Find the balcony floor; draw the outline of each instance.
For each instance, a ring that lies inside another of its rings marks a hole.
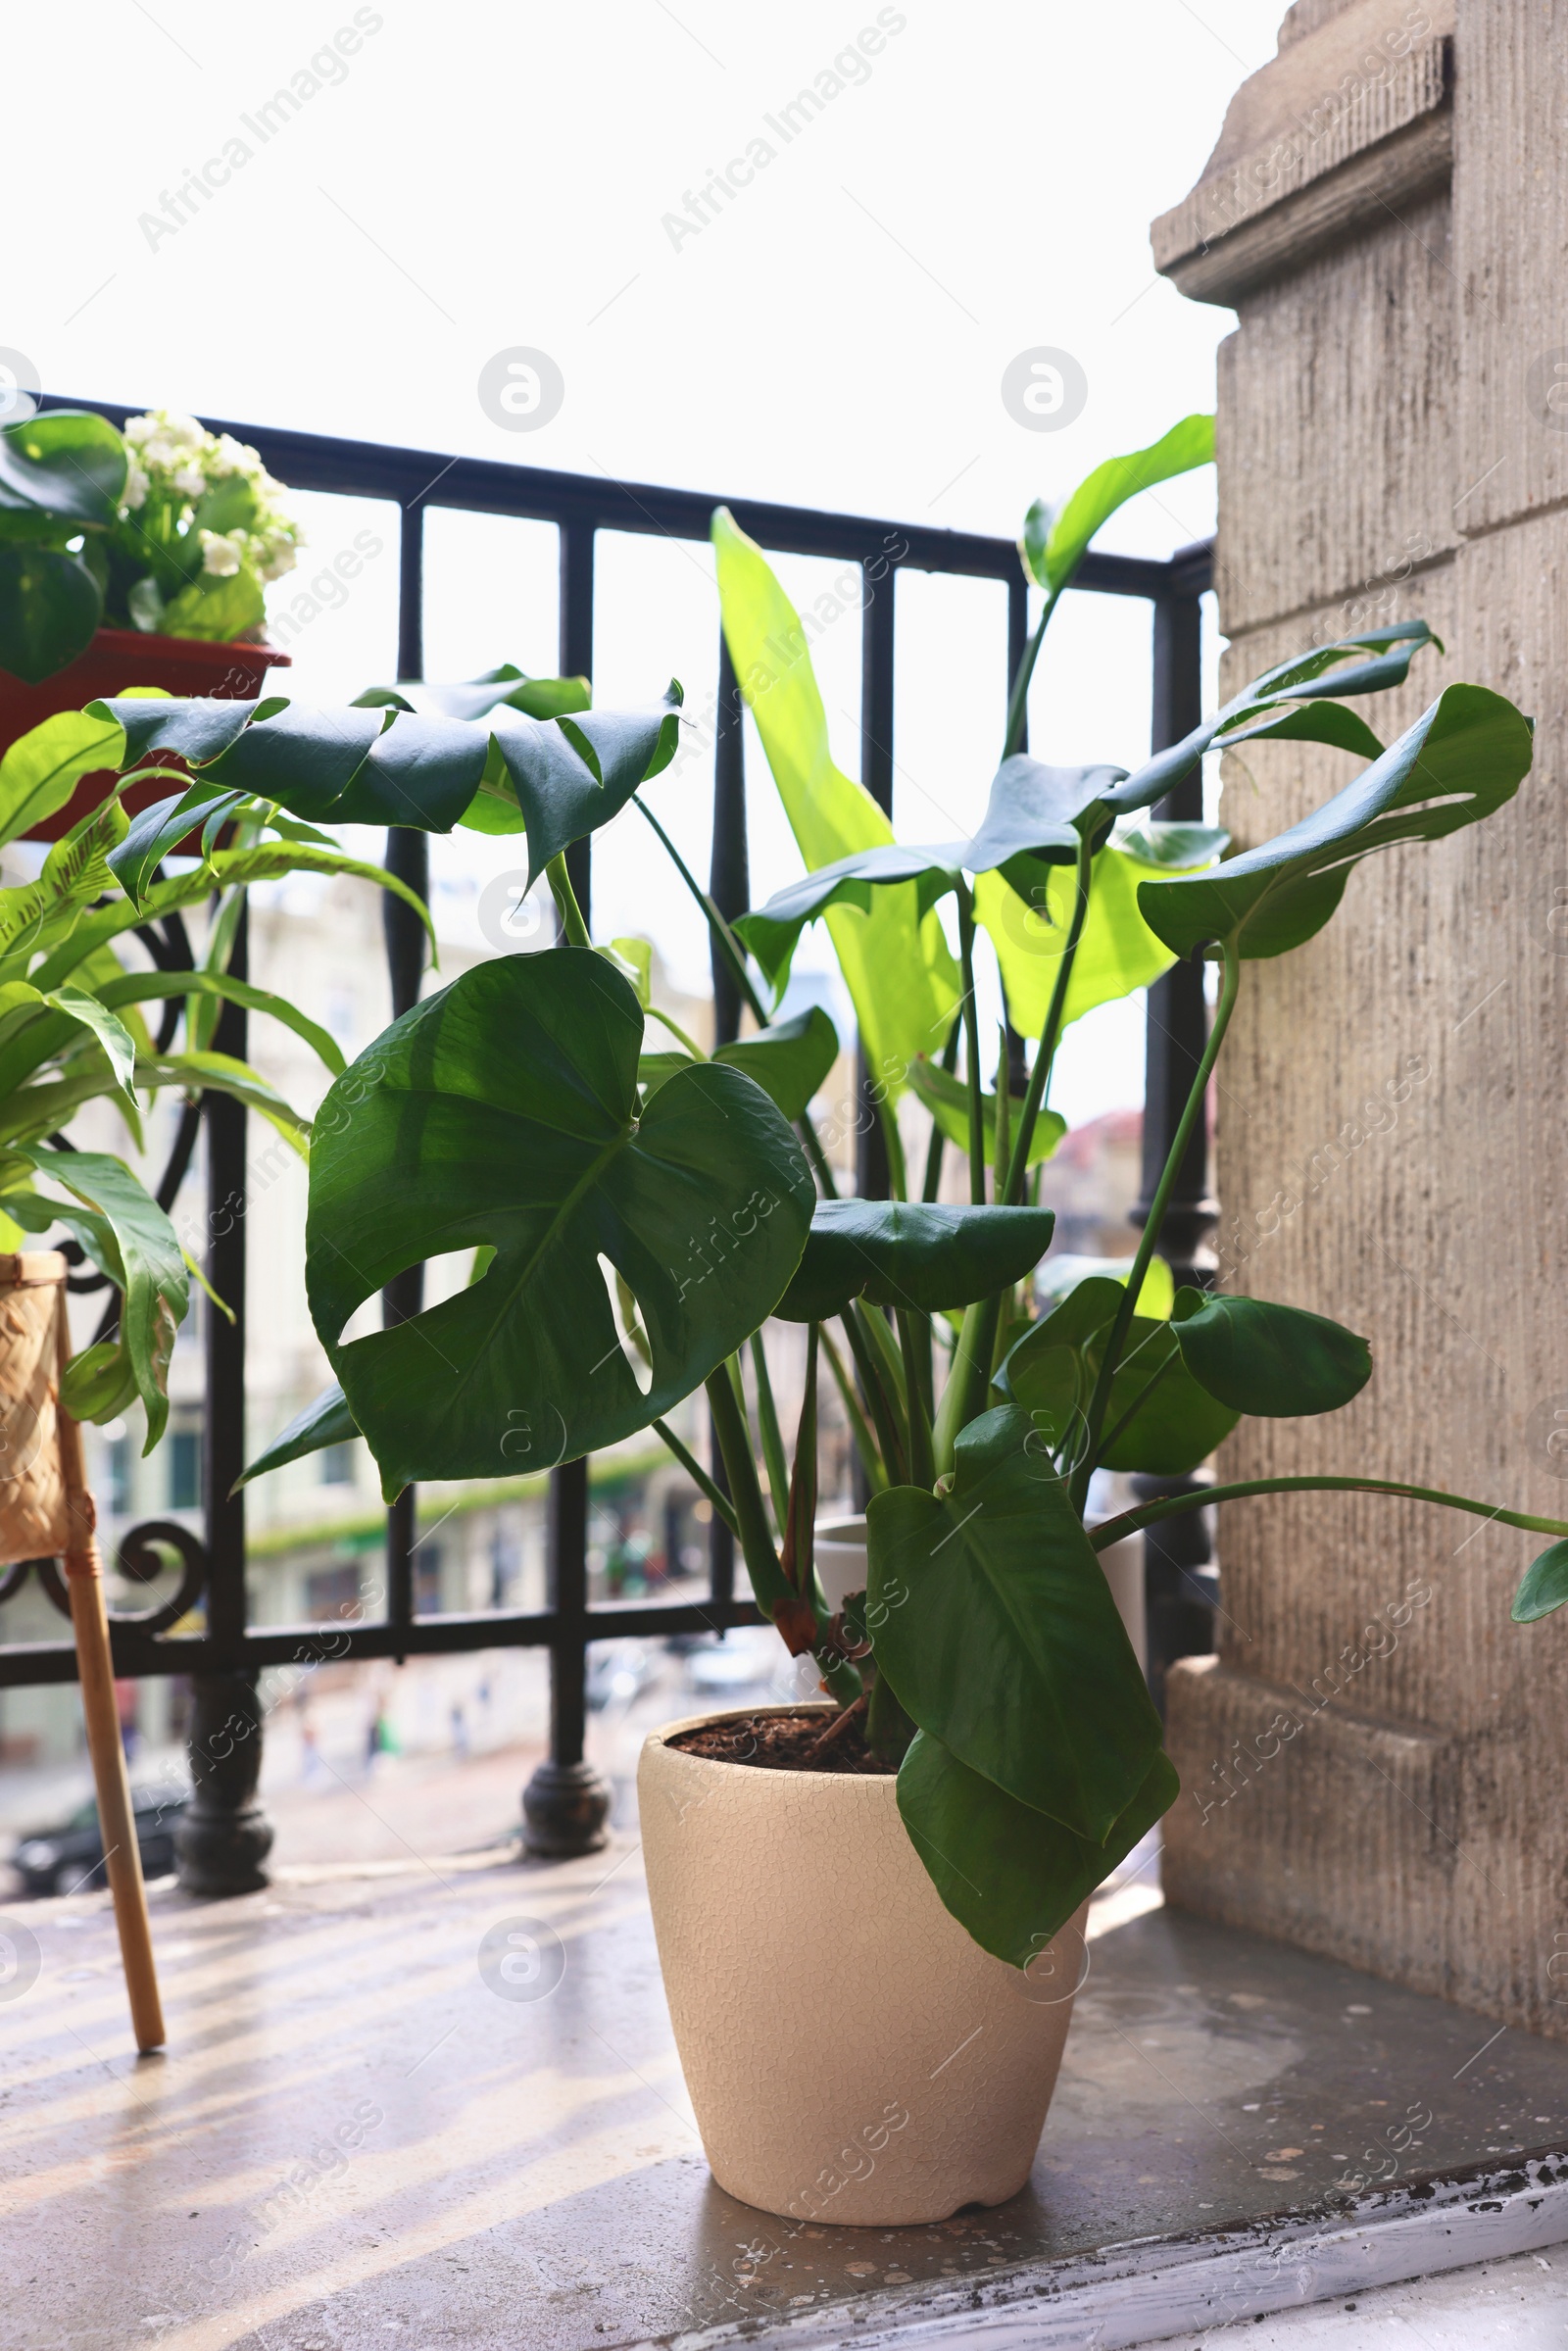
[[[17,2350],[345,2351],[403,2343],[412,2351],[595,2351],[684,2336],[701,2341],[1122,2345],[1568,2240],[1568,2045],[1544,2042],[1302,1954],[1153,1907],[1140,1885],[1102,1898],[1063,2074],[1030,2188],[1007,2207],[907,2231],[793,2227],[731,2201],[708,2178],[668,2031],[635,1840],[622,1835],[606,1854],[566,1865],[519,1865],[506,1853],[285,1874],[267,1893],[203,1906],[163,1884],[151,1895],[172,2045],[165,2057],[134,2059],[106,1896],[13,1905],[10,1924],[36,1935],[42,1970],[27,1993],[1,2006],[0,2197],[7,2213],[0,2343]],[[486,1930],[518,1917],[546,1921],[563,1941],[565,1972],[547,1999],[496,1997],[475,1962]]]

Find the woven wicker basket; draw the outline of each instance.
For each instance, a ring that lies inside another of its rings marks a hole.
[[[0,1564],[65,1554],[70,1540],[67,1495],[57,1433],[57,1317],[67,1272],[66,1258],[56,1250],[0,1254]]]

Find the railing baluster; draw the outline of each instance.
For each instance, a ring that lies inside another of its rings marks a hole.
[[[416,502],[401,508],[398,678],[409,683],[421,679],[423,667],[423,505]],[[394,1020],[410,1010],[418,1001],[426,957],[425,934],[419,918],[406,903],[388,892],[383,899],[383,931]],[[416,1545],[416,1489],[411,1482],[388,1507],[386,1517],[386,1616],[389,1623],[404,1631],[415,1621],[414,1555]],[[392,826],[386,835],[386,867],[424,899],[428,893],[428,837],[422,830]],[[423,1267],[416,1265],[400,1274],[382,1291],[383,1326],[389,1328],[417,1316],[423,1305]],[[395,1662],[405,1663],[407,1649],[400,1643]]]
[[[548,1538],[549,1604],[554,1613],[551,1645],[550,1753],[530,1777],[522,1797],[527,1845],[535,1853],[564,1856],[591,1851],[604,1844],[612,1792],[607,1782],[584,1758],[586,1721],[588,1462],[585,1456],[551,1471]],[[593,676],[594,531],[593,522],[573,517],[561,523],[560,628],[559,661],[561,674]],[[566,852],[567,871],[585,922],[591,922],[591,842],[585,837]]]
[[[1141,1199],[1132,1221],[1143,1224],[1206,1041],[1208,1019],[1201,960],[1180,960],[1148,991],[1147,1044]],[[1165,1675],[1174,1659],[1212,1650],[1219,1579],[1211,1566],[1203,1513],[1196,1511],[1144,1534],[1148,1669],[1151,1690],[1163,1713]],[[1183,739],[1201,719],[1201,609],[1198,595],[1177,593],[1154,602],[1152,751]],[[1157,1242],[1178,1285],[1208,1286],[1214,1270],[1203,1242],[1217,1219],[1217,1204],[1208,1197],[1206,1118],[1198,1121]],[[1201,820],[1202,773],[1197,768],[1155,809],[1160,818]],[[1193,1489],[1210,1481],[1202,1476],[1177,1480],[1139,1476],[1132,1483],[1141,1499]]]
[[[890,817],[893,807],[894,759],[895,597],[896,566],[883,561],[862,565],[861,745],[861,783]],[[861,1198],[886,1199],[891,1187],[886,1141],[871,1087],[882,1074],[868,1070],[862,1044],[858,1041],[857,1193]]]
[[[744,708],[722,625],[719,636],[710,892],[720,912],[731,921],[748,909],[750,893],[744,757]],[[714,995],[714,1046],[730,1042],[739,1037],[742,1005],[736,980],[714,943],[710,942],[710,962]],[[709,1533],[710,1592],[713,1599],[725,1604],[733,1597],[735,1570],[734,1537],[716,1511],[710,1518]],[[710,1417],[710,1465],[715,1482],[726,1494],[729,1490],[717,1440]]]
[[[246,1111],[243,1103],[212,1092],[205,1099],[208,1192],[207,1277],[234,1320],[205,1304],[204,1497],[208,1560],[207,1620],[215,1663],[193,1677],[188,1751],[194,1793],[175,1833],[178,1878],[184,1890],[205,1897],[248,1892],[268,1883],[264,1865],[274,1836],[256,1799],[263,1739],[254,1670],[245,1665],[245,1494],[230,1492],[245,1463],[246,1224]],[[225,1004],[213,1040],[216,1051],[244,1059],[249,1020],[242,1005]],[[241,910],[228,968],[237,979],[248,976],[248,911]]]

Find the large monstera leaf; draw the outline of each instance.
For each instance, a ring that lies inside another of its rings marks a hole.
[[[1514,794],[1532,762],[1531,723],[1505,699],[1480,686],[1461,684],[1447,688],[1413,726],[1336,797],[1277,837],[1203,875],[1141,884],[1138,901],[1146,922],[1179,955],[1215,941],[1229,944],[1242,958],[1265,958],[1289,952],[1323,928],[1339,905],[1351,869],[1363,857],[1403,840],[1437,840],[1494,811]],[[1281,729],[1258,724],[1252,734],[1280,733]]]
[[[1011,1405],[983,1415],[958,1436],[951,1492],[939,1494],[903,1487],[873,1497],[868,1510],[868,1622],[878,1622],[876,1660],[907,1714],[970,1770],[1077,1836],[1102,1844],[1137,1797],[1160,1745],[1160,1725],[1099,1561],[1027,1413]]]
[[[503,701],[472,717],[374,704],[317,710],[274,696],[254,702],[122,698],[89,705],[89,715],[119,722],[124,731],[126,767],[159,754],[182,757],[198,778],[187,793],[143,811],[115,857],[115,874],[133,900],[147,892],[160,859],[198,824],[211,833],[246,800],[268,801],[310,823],[398,825],[443,833],[471,818],[483,831],[526,825],[529,887],[554,857],[617,814],[641,783],[668,764],[676,746],[681,689],[673,682],[663,703],[633,712],[575,710],[539,718]]]
[[[1102,1841],[1078,1836],[1048,1815],[1022,1803],[956,1757],[923,1729],[911,1743],[897,1777],[897,1802],[911,1840],[945,1906],[984,1949],[1027,1973],[1037,1998],[1066,1997],[1075,1986],[1077,1948],[1068,1946],[1064,1971],[1046,1956],[1056,1934],[1177,1798],[1180,1782],[1166,1754],[1156,1753],[1137,1791]]]
[[[315,1123],[307,1245],[307,1283],[315,1324],[390,1494],[412,1479],[501,1476],[543,1467],[613,1444],[670,1409],[761,1324],[785,1288],[805,1248],[814,1195],[806,1161],[777,1107],[740,1069],[700,1063],[669,1078],[638,1116],[637,1073],[644,1018],[633,988],[599,955],[565,948],[484,963],[397,1021],[329,1090]],[[497,1252],[478,1281],[401,1326],[346,1341],[348,1319],[397,1273],[442,1254],[484,1247]],[[634,1298],[653,1359],[646,1393],[634,1375],[611,1304],[610,1282],[618,1273]]]

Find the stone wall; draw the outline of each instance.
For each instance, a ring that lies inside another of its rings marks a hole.
[[[1292,957],[1251,966],[1219,1076],[1216,1163],[1226,1285],[1327,1312],[1371,1337],[1375,1378],[1350,1410],[1324,1422],[1250,1422],[1220,1459],[1223,1478],[1333,1469],[1401,1477],[1568,1517],[1568,1465],[1545,1446],[1559,1403],[1568,1421],[1568,5],[1552,0],[1457,0],[1457,9],[1297,0],[1277,59],[1241,90],[1200,186],[1153,228],[1157,262],[1186,291],[1239,311],[1220,365],[1218,586],[1228,689],[1303,645],[1421,612],[1447,646],[1417,658],[1407,689],[1362,708],[1386,740],[1459,676],[1504,691],[1538,720],[1538,764],[1509,809],[1444,844],[1399,849],[1361,866],[1332,926]],[[1568,1619],[1515,1628],[1508,1601],[1539,1541],[1457,1515],[1370,1497],[1300,1496],[1230,1506],[1221,1518],[1222,1649],[1173,1676],[1170,1734],[1184,1792],[1167,1825],[1167,1895],[1541,2031],[1568,2035]],[[1271,745],[1226,762],[1223,816],[1243,846],[1290,823],[1355,772],[1348,756]],[[1561,345],[1563,409],[1549,405]]]

